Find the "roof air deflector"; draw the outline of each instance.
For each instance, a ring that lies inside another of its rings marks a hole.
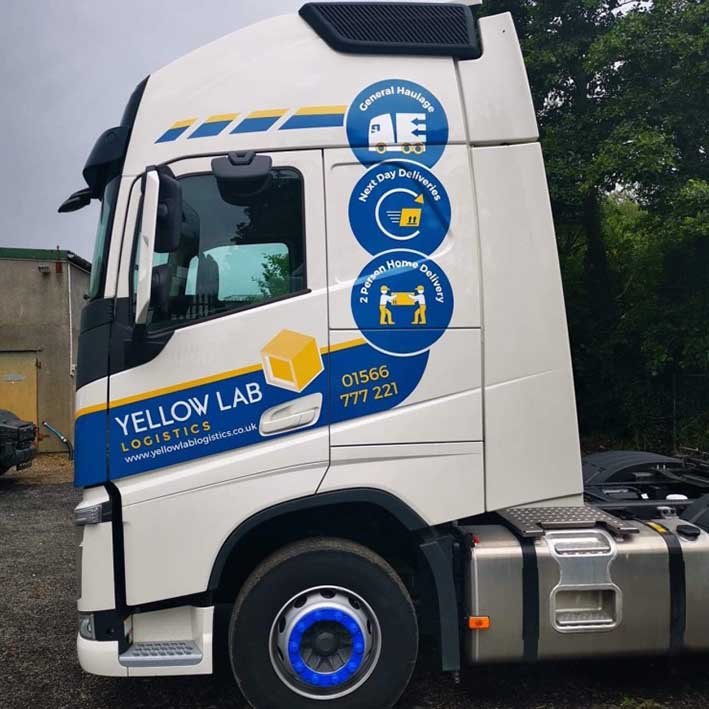
[[[357,54],[393,54],[450,56],[459,59],[472,59],[480,57],[480,49],[475,21],[470,7],[462,4],[408,3],[365,3],[338,2],[334,3],[308,3],[300,9],[300,16],[334,49],[341,52]]]

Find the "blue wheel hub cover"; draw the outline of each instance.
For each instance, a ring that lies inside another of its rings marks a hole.
[[[301,680],[314,687],[336,687],[348,681],[360,668],[364,659],[365,641],[362,631],[358,622],[349,614],[337,609],[320,608],[311,611],[303,616],[295,626],[288,641],[288,653],[291,666]],[[334,672],[324,673],[313,670],[305,661],[302,656],[302,644],[304,635],[316,624],[327,622],[338,624],[344,634],[351,642],[351,655],[342,667]]]

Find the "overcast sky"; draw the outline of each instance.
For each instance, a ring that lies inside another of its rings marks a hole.
[[[145,76],[187,52],[243,26],[273,15],[297,11],[304,0],[2,0],[2,21],[0,25],[0,145],[3,165],[0,174],[0,246],[53,248],[57,245],[91,259],[98,212],[97,202],[79,212],[57,215],[57,207],[71,192],[85,185],[80,172],[95,140],[103,130],[118,124],[130,93]]]

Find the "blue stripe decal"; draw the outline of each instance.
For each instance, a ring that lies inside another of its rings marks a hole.
[[[186,131],[189,126],[183,126],[185,127],[172,128],[168,129],[165,133],[156,140],[156,143],[168,142],[176,140],[179,137]]]
[[[216,136],[224,130],[232,121],[214,121],[212,122],[206,122],[201,125],[190,135],[188,139]]]
[[[246,118],[231,131],[232,134],[251,132],[260,132],[268,130],[272,126],[279,120],[281,116],[270,117]]]
[[[344,121],[344,114],[322,114],[300,115],[297,114],[292,116],[281,126],[280,130],[311,128],[334,127],[339,127],[343,125]]]

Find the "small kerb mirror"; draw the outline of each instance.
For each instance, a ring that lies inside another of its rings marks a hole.
[[[221,197],[229,204],[240,205],[247,204],[254,197],[268,188],[272,181],[272,161],[270,157],[265,155],[258,155],[252,151],[244,152],[230,152],[227,156],[213,159],[211,164],[213,173],[216,179]]]
[[[66,213],[75,211],[84,207],[90,203],[92,197],[91,188],[85,188],[76,191],[69,196],[61,205],[58,210],[59,213]]]

